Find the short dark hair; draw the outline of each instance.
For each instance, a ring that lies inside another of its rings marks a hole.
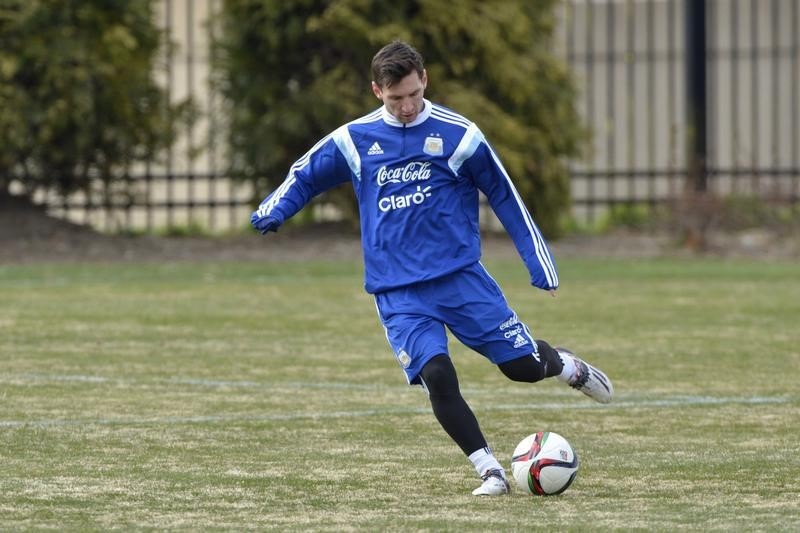
[[[379,50],[373,58],[371,66],[373,80],[379,87],[390,87],[415,71],[422,77],[424,69],[424,60],[420,53],[412,46],[402,41],[395,40]]]

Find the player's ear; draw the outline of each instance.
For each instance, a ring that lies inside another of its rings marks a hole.
[[[426,69],[423,69],[423,74],[422,72],[421,80],[423,88],[424,90],[427,86],[428,78]]]
[[[374,81],[372,81],[371,84],[372,90],[375,96],[380,100],[382,100],[382,91],[380,86]]]

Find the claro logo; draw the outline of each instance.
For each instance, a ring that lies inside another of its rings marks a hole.
[[[389,183],[404,183],[418,181],[424,181],[429,179],[431,174],[430,166],[431,162],[410,162],[403,167],[389,168],[385,166],[381,167],[377,172],[377,184],[381,187]]]
[[[378,204],[379,209],[383,212],[387,212],[406,208],[415,205],[419,205],[423,203],[425,199],[431,196],[430,190],[430,186],[423,188],[421,186],[417,186],[414,193],[403,195],[393,195],[379,199]]]

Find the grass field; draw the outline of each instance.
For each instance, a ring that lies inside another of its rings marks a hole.
[[[800,531],[800,265],[706,260],[564,260],[560,262],[562,286],[556,299],[530,287],[520,262],[485,262],[519,314],[539,337],[570,347],[607,371],[616,385],[616,402],[604,407],[553,381],[532,385],[511,383],[480,357],[452,341],[451,349],[465,395],[505,466],[517,441],[535,430],[552,430],[570,439],[582,462],[574,485],[559,497],[534,498],[517,491],[507,498],[477,499],[469,493],[479,483],[470,464],[434,421],[422,390],[408,387],[389,350],[371,298],[362,291],[360,263],[269,264],[239,263],[0,266],[0,530],[51,528],[65,530],[148,529],[326,531],[369,531],[677,530]]]

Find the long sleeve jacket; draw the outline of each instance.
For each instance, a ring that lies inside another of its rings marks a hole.
[[[401,124],[383,107],[340,127],[322,139],[293,164],[284,182],[260,204],[255,216],[272,218],[281,224],[300,210],[315,196],[339,184],[351,182],[358,201],[367,293],[376,293],[440,277],[479,261],[481,256],[479,224],[479,192],[484,193],[491,207],[512,239],[531,276],[531,284],[542,289],[555,289],[559,285],[556,267],[547,245],[498,157],[475,124],[449,109],[424,99],[424,108],[413,123]]]

